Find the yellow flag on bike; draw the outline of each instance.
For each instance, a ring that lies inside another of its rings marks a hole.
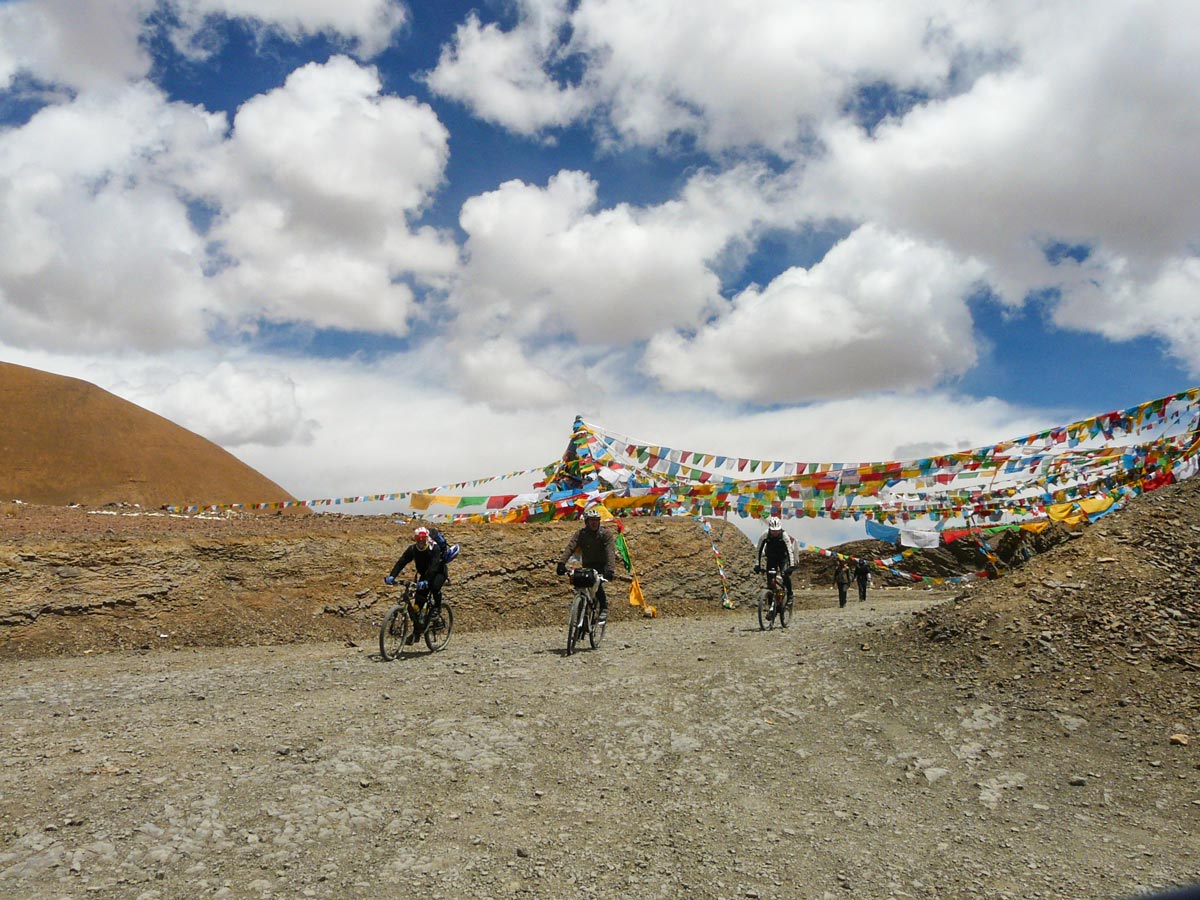
[[[643,606],[645,602],[644,596],[636,575],[632,581],[629,597],[629,604],[632,606]]]

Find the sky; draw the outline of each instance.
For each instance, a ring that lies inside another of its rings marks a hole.
[[[1200,24],[1193,0],[1092,0],[1085,14],[1070,0],[654,0],[0,0],[0,360],[84,379],[213,440],[303,500],[408,491],[539,466],[560,457],[575,415],[648,443],[757,459],[853,462],[906,458],[984,445],[1183,390],[1200,382]]]

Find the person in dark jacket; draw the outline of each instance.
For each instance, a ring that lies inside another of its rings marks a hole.
[[[431,596],[434,610],[443,602],[441,590],[446,580],[447,570],[445,558],[444,541],[435,539],[430,529],[424,526],[418,526],[413,532],[413,540],[393,566],[389,575],[385,577],[385,583],[389,585],[395,584],[397,576],[410,563],[414,563],[419,581],[425,582],[427,586],[416,594],[416,605],[419,609],[424,606],[427,599]],[[414,615],[413,641],[420,637],[420,623]]]
[[[860,601],[865,601],[867,596],[867,588],[870,581],[870,566],[865,559],[857,559],[854,569],[854,578],[857,583],[859,598]]]
[[[585,511],[583,516],[584,526],[573,534],[557,565],[557,574],[566,575],[566,563],[574,555],[578,556],[583,567],[595,569],[607,580],[614,578],[616,557],[615,539],[611,532],[601,527],[600,513],[593,507]],[[599,622],[603,623],[607,621],[607,600],[602,583],[597,586],[596,597],[599,607]]]
[[[848,589],[852,579],[852,575],[849,567],[845,560],[839,559],[836,564],[834,575],[834,580],[838,591],[839,607],[844,607],[847,602]]]

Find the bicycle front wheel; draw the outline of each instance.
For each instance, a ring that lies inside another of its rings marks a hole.
[[[381,626],[379,638],[381,658],[386,661],[394,660],[400,656],[410,631],[410,622],[404,604],[398,604],[388,611]]]
[[[581,622],[583,614],[584,597],[580,594],[576,594],[571,604],[567,634],[567,655],[571,655],[574,651],[579,637],[581,637]]]
[[[602,641],[606,627],[606,623],[599,622],[599,610],[598,607],[591,611],[589,632],[589,641],[592,649],[596,649]]]
[[[794,600],[785,597],[780,608],[779,618],[781,627],[785,627],[791,624]]]
[[[426,645],[431,652],[435,652],[444,649],[449,641],[453,626],[453,615],[451,607],[447,602],[443,601],[438,609],[430,618],[425,630],[424,637]]]
[[[766,630],[772,628],[774,624],[773,617],[773,609],[774,599],[770,591],[764,589],[759,597],[757,611],[760,630]]]

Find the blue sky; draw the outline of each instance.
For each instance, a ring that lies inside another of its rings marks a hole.
[[[974,447],[1181,390],[1200,381],[1200,23],[1187,0],[1151,4],[1098,0],[1082,18],[1066,0],[983,5],[965,0],[755,0],[396,2],[392,0],[13,0],[0,4],[0,359],[86,379],[215,440],[301,498],[408,490],[531,467],[560,454],[575,414],[648,442],[755,458],[843,461],[890,459],[905,450]]]

